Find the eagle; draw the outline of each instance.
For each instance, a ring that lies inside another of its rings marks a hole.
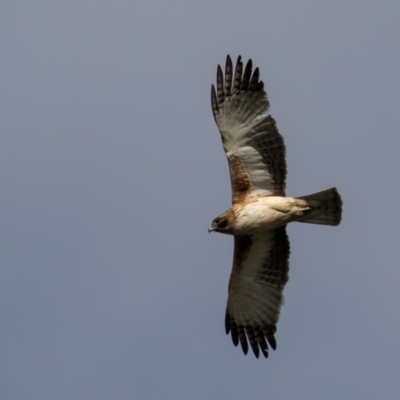
[[[340,224],[342,212],[342,199],[335,187],[309,195],[297,197],[287,197],[285,193],[285,184],[287,172],[284,140],[278,130],[276,122],[267,112],[270,104],[257,67],[253,73],[252,59],[248,61],[244,69],[241,55],[237,60],[234,72],[231,57],[227,55],[224,75],[220,64],[217,69],[216,89],[212,84],[211,91],[211,105],[214,118],[220,132],[229,167],[232,192],[232,206],[213,220],[209,230],[234,236],[234,250],[232,271],[230,276],[225,321],[226,334],[230,333],[234,346],[240,344],[244,354],[248,354],[249,344],[256,358],[262,353],[264,357],[268,357],[269,346],[276,351],[275,333],[281,306],[283,302],[283,289],[288,280],[290,247],[286,227],[288,223],[294,221],[306,223],[335,226]]]

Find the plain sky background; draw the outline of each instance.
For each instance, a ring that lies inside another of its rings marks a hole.
[[[399,233],[400,169],[400,78],[400,1],[389,1],[29,1],[3,0],[0,4],[0,392],[1,400],[216,399],[335,399],[392,400],[400,398],[400,237]],[[225,334],[223,325],[233,246],[232,237],[206,233],[211,220],[230,206],[231,195],[227,164],[210,108],[210,86],[215,80],[217,63],[224,64],[228,52],[235,61],[238,54],[259,66],[272,106],[271,111],[287,144],[288,195],[304,195],[336,185],[344,199],[343,223],[337,228],[299,224],[288,227],[291,244],[290,276],[276,336],[278,347],[267,360],[243,355]]]

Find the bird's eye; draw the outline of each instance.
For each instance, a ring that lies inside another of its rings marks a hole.
[[[228,221],[225,217],[224,219],[220,219],[219,222],[219,228],[223,228],[227,227],[228,223]]]
[[[213,223],[218,224],[220,220],[220,217],[218,217],[214,219]]]

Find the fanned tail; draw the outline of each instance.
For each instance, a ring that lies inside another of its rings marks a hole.
[[[310,209],[304,212],[303,216],[296,220],[299,222],[310,223],[335,226],[340,224],[342,215],[342,199],[336,188],[332,188],[320,192],[305,196],[297,197],[296,199],[304,200]]]

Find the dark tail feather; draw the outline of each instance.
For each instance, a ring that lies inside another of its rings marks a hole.
[[[301,222],[335,226],[340,224],[342,213],[342,200],[336,188],[332,188],[320,192],[296,198],[299,199],[304,200],[310,209],[304,212],[304,214],[296,221]]]

